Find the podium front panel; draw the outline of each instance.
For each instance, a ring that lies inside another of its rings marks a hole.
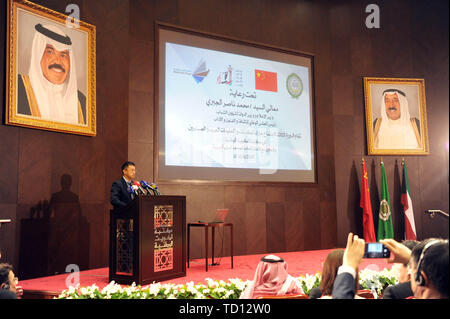
[[[140,227],[141,231],[140,241],[141,271],[141,279],[142,283],[149,283],[155,281],[160,281],[178,277],[185,276],[186,272],[185,233],[185,196],[163,196],[159,197],[155,197],[150,201],[146,200],[140,201],[141,211],[146,213],[141,215]]]
[[[123,284],[145,284],[186,276],[186,196],[138,196],[126,209],[119,212],[111,211],[110,245],[110,279]]]
[[[124,218],[120,219],[116,219],[116,234],[115,244],[116,250],[115,254],[116,256],[115,260],[116,274],[121,275],[129,276],[133,276],[133,264],[134,240],[133,219],[129,218]]]

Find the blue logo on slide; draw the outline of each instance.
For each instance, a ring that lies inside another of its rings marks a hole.
[[[202,58],[199,63],[199,64],[195,70],[192,75],[196,82],[197,83],[198,83],[202,82],[204,78],[208,75],[209,71],[209,69],[207,69],[205,61]]]

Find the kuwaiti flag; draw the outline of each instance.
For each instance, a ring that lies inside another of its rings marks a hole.
[[[414,218],[413,209],[410,193],[410,189],[409,184],[406,163],[403,163],[403,174],[402,189],[401,202],[403,206],[405,218],[405,240],[417,240],[416,233]]]

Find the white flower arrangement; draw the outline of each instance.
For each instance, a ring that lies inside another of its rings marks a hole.
[[[248,281],[243,281],[239,278],[231,279],[227,282],[222,280],[218,281],[207,278],[206,280],[207,284],[194,284],[194,282],[189,282],[185,284],[167,284],[155,283],[142,287],[134,283],[130,286],[122,286],[112,281],[100,291],[95,284],[88,287],[70,287],[59,295],[56,299],[238,299],[240,295],[247,285]]]
[[[387,286],[392,285],[398,284],[398,274],[395,270],[391,269],[384,269],[381,271],[376,271],[369,269],[364,269],[359,272],[359,283],[364,289],[368,289],[370,290],[375,289],[378,295],[382,295],[383,291]]]
[[[185,284],[167,284],[155,283],[142,287],[134,283],[130,286],[123,287],[113,281],[101,290],[95,285],[86,287],[72,286],[62,292],[56,299],[238,299],[240,295],[249,283],[238,278],[230,279],[226,281],[221,280],[217,281],[210,278],[205,278],[206,284],[195,284],[192,281]],[[386,269],[379,271],[364,269],[359,272],[359,282],[363,289],[376,289],[379,296],[388,285],[393,285],[398,283],[397,274],[394,270]],[[321,278],[321,274],[317,273],[313,275],[308,274],[300,276],[296,278],[300,283],[305,294],[309,295],[310,290],[320,286]]]
[[[320,286],[321,278],[321,273],[317,273],[313,275],[306,274],[296,278],[301,284],[304,293],[308,295],[308,297],[311,290],[312,289]]]

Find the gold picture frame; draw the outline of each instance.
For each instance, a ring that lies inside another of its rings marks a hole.
[[[7,58],[6,103],[5,124],[81,135],[96,136],[96,28],[92,25],[25,0],[8,0],[7,29]]]
[[[425,79],[364,77],[364,91],[368,155],[428,155],[429,151],[427,121],[426,110],[425,87]]]

